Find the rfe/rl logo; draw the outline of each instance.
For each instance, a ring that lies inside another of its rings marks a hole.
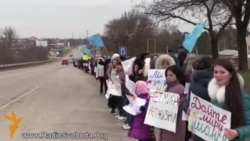
[[[11,115],[8,115],[4,114],[4,117],[5,119],[10,121],[14,123],[13,124],[9,126],[10,133],[10,137],[11,139],[14,135],[16,131],[19,127],[19,125],[21,121],[23,118],[18,118],[15,113],[16,112],[12,111]]]

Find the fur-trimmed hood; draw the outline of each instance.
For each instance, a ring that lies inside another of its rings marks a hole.
[[[209,82],[208,87],[208,92],[209,96],[212,100],[216,100],[221,103],[223,103],[225,100],[225,94],[226,86],[219,86],[216,82],[215,78],[214,78]],[[238,74],[238,78],[240,83],[240,87],[243,88],[244,86],[244,80],[240,74]]]
[[[167,54],[162,54],[164,55],[160,55],[156,60],[155,65],[155,69],[161,69],[161,66],[164,61],[167,61],[169,64],[169,66],[176,65],[175,61],[174,60],[172,56],[171,58],[171,56]]]

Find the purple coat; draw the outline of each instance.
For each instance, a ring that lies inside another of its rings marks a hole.
[[[137,97],[139,97],[147,100],[146,101],[145,109],[142,113],[135,116],[134,116],[131,127],[128,133],[128,136],[131,137],[138,139],[150,139],[151,137],[151,126],[144,124],[144,122],[146,115],[147,110],[149,102],[149,99],[148,94],[141,94]]]

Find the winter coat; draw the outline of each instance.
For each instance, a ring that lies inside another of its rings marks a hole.
[[[148,94],[140,94],[138,97],[145,99],[146,99],[145,109],[141,112],[143,113],[137,114],[139,115],[134,116],[132,122],[131,127],[128,133],[128,136],[131,137],[138,139],[150,139],[151,137],[151,126],[144,124],[144,122],[146,115],[147,110],[149,102],[149,99]]]
[[[187,53],[185,52],[180,52],[177,57],[179,61],[179,65],[181,69],[182,68],[184,64],[184,62],[187,57]]]
[[[175,54],[170,54],[170,55],[174,60],[177,67],[180,67],[179,61],[177,57],[178,56],[173,55]]]
[[[109,93],[114,96],[122,96],[121,89],[121,85],[119,81],[119,73],[118,75],[116,69],[112,68],[112,70],[110,75],[111,81],[112,79],[112,84],[111,84],[109,89]]]
[[[103,64],[99,63],[97,66],[96,76],[97,78],[104,77],[105,71],[105,66]]]
[[[111,63],[107,64],[107,75],[108,79],[111,79],[111,75],[112,71],[114,68],[113,68]]]
[[[168,62],[169,66],[172,66],[176,64],[173,58],[172,56],[171,58],[171,56],[167,54],[162,54],[164,55],[161,55],[156,59],[155,64],[155,69],[162,69],[162,67],[161,67],[163,62],[165,61]]]
[[[122,96],[126,97],[125,96],[126,94],[130,94],[128,90],[125,85],[125,75],[124,71],[120,71],[122,72],[118,72],[119,77],[121,84],[120,82],[121,88],[121,92]]]
[[[207,89],[209,81],[213,78],[213,73],[211,69],[206,69],[202,70],[194,70],[191,75],[191,83],[190,83],[188,95],[187,95],[185,100],[184,101],[183,106],[182,108],[186,113],[189,107],[190,99],[191,92],[203,99],[207,101],[210,101],[210,98],[208,94],[208,89]],[[193,135],[193,140],[196,141],[204,141],[203,139],[195,135]]]
[[[243,104],[245,119],[245,124],[237,128],[236,129],[238,133],[238,138],[233,141],[244,141],[248,138],[250,137],[250,97],[243,89],[241,92]],[[221,87],[217,85],[215,79],[213,78],[209,83],[208,88],[208,92],[211,99],[211,103],[223,109],[224,109],[225,92],[225,86],[221,86]],[[243,78],[239,75],[238,76],[240,83],[242,89],[244,85],[244,81]]]
[[[176,133],[171,132],[164,129],[161,129],[160,134],[160,141],[184,141],[186,129],[186,122],[182,120],[182,108],[179,108],[183,105],[179,105],[178,113],[177,116]],[[179,94],[181,102],[185,97],[184,94],[184,87],[183,85],[178,82],[180,81],[175,81],[170,83],[169,83],[167,88],[166,91],[166,92],[170,92],[174,93]]]
[[[184,111],[187,111],[188,107],[189,107],[190,99],[191,92],[203,99],[207,101],[210,101],[210,98],[208,94],[208,88],[207,90],[208,84],[213,77],[213,73],[211,69],[206,69],[204,70],[194,70],[191,75],[191,82],[189,88],[189,92],[187,96],[187,99],[184,101],[183,106]]]

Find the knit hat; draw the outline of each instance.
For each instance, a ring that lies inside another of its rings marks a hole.
[[[149,93],[149,88],[146,82],[144,81],[137,81],[135,85],[135,93],[138,95],[142,94]]]
[[[120,55],[116,53],[112,55],[111,60],[113,60],[119,57],[120,57]]]

